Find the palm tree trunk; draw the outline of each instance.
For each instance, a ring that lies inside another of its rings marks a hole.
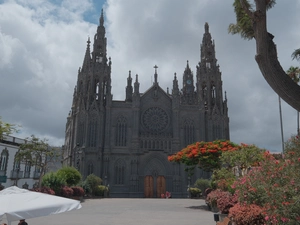
[[[278,94],[279,108],[280,120],[281,134],[282,148],[282,153],[284,153],[284,142],[283,127],[282,116],[281,103],[281,99],[279,95]]]

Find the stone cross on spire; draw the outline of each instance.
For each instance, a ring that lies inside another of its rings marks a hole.
[[[154,77],[155,81],[153,82],[157,83],[157,70],[158,66],[156,65],[153,67],[155,68],[155,72]]]

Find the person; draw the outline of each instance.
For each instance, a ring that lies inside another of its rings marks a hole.
[[[26,221],[25,223],[25,219],[21,219],[19,223],[17,224],[20,225],[28,225]]]

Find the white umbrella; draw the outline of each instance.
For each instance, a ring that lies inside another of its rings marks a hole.
[[[70,199],[37,192],[31,191],[25,189],[21,189],[15,186],[13,186],[0,191],[0,221],[5,214],[8,224],[10,225],[12,221],[16,221],[22,219],[26,219],[56,214],[82,208],[80,201]]]

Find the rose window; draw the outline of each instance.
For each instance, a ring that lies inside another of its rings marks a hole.
[[[162,109],[157,107],[152,107],[148,109],[143,113],[142,120],[143,126],[149,130],[153,131],[154,132],[159,132],[164,130],[167,126],[169,121],[167,113]]]

